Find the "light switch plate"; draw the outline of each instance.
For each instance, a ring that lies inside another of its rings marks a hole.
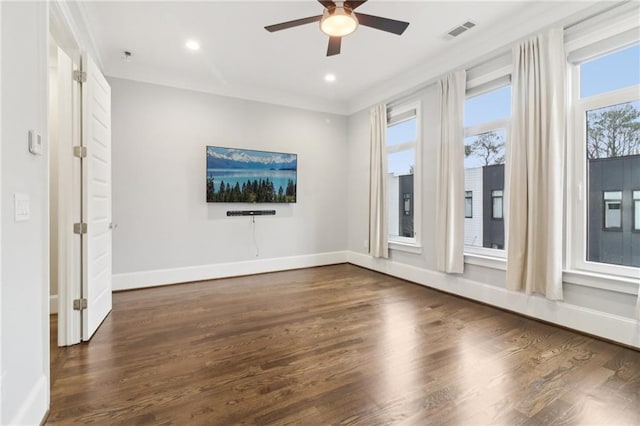
[[[14,193],[14,220],[17,222],[24,221],[28,221],[30,218],[30,198],[28,194]]]
[[[32,154],[37,155],[42,155],[43,143],[41,135],[32,130],[29,131],[28,144],[29,150]]]

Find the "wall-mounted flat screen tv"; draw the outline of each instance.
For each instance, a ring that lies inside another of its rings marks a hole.
[[[207,172],[206,176],[207,202],[221,202],[228,203],[232,202],[253,203],[295,203],[297,190],[297,155],[293,154],[252,150],[207,146],[206,150]]]

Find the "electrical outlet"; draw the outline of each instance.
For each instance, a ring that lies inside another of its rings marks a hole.
[[[28,148],[31,153],[35,155],[42,155],[43,147],[43,143],[41,135],[30,129],[28,136]]]
[[[30,196],[26,194],[14,193],[14,220],[17,222],[24,221],[28,221],[30,218]]]

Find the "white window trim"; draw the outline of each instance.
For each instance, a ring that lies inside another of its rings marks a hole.
[[[569,60],[574,61],[580,61],[594,57],[602,53],[602,50],[597,48],[603,47],[602,42],[606,43],[607,50],[614,49],[622,47],[630,41],[620,36],[624,33],[631,35],[629,32],[639,29],[637,17],[638,9],[637,3],[633,2],[627,2],[627,4],[618,6],[615,10],[603,13],[584,22],[576,24],[565,30],[565,52],[567,52]],[[593,51],[597,49],[600,51]]]
[[[507,267],[507,262],[506,258],[497,256],[490,256],[478,254],[464,253],[464,263],[466,264],[480,266],[497,270],[506,271]],[[489,250],[496,250],[494,249],[486,249]]]
[[[575,275],[575,271],[582,271],[588,273],[602,274],[612,278],[617,277],[638,278],[638,268],[595,262],[586,261],[587,229],[587,189],[585,132],[586,128],[585,116],[587,111],[622,103],[638,101],[640,97],[640,85],[633,86],[580,99],[580,64],[573,64],[570,71],[571,85],[571,115],[573,125],[568,127],[568,154],[567,175],[569,179],[567,187],[567,207],[565,261],[566,269]]]
[[[387,146],[387,154],[396,153],[416,148],[415,147],[416,143],[415,141],[411,141],[409,142],[405,142],[391,146]]]
[[[506,259],[506,250],[497,249],[484,247],[465,245],[464,248],[464,255],[487,257],[495,259]]]
[[[474,126],[466,127],[465,126],[464,133],[465,138],[470,137],[476,136],[493,131],[496,131],[504,129],[507,134],[505,136],[508,136],[510,121],[509,117],[488,122],[482,123]],[[509,138],[507,137],[507,144]]]
[[[628,278],[612,276],[608,274],[601,274],[589,272],[573,270],[563,270],[563,282],[573,284],[612,291],[626,294],[637,295],[640,289],[640,283],[638,282],[638,278]]]
[[[387,128],[395,115],[401,115],[413,110],[415,111],[416,127],[416,140],[411,142],[404,142],[400,144],[392,146],[387,146],[387,154],[413,148],[415,149],[414,182],[413,205],[414,231],[414,237],[410,238],[398,236],[388,236],[389,249],[419,254],[422,253],[421,237],[422,223],[422,138],[423,133],[422,124],[422,110],[420,101],[412,101],[392,108],[387,123]],[[396,122],[391,123],[394,125],[406,120]]]
[[[414,254],[422,254],[423,247],[417,244],[411,239],[404,237],[398,237],[388,242],[389,248],[393,250],[406,252]],[[401,241],[401,239],[410,240],[407,242]]]

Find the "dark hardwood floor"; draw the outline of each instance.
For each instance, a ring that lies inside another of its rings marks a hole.
[[[350,265],[325,267],[125,292],[114,294],[113,310],[90,343],[60,349],[55,346],[55,322],[52,318],[52,391],[49,424],[198,424],[290,424],[313,425],[340,424],[385,425],[582,424],[607,425],[640,424],[640,352],[614,345]]]

